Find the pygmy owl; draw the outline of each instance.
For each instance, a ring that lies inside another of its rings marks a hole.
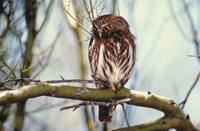
[[[111,87],[112,90],[116,92],[116,91],[120,90],[130,77],[135,61],[135,49],[134,38],[133,34],[129,31],[129,26],[126,20],[120,16],[110,14],[104,15],[99,17],[92,21],[92,37],[89,44],[89,60],[92,73],[92,77],[96,80],[102,81],[107,85],[102,85],[96,84],[97,88],[106,88]],[[110,122],[112,119],[112,113],[113,107],[99,106],[99,121]]]

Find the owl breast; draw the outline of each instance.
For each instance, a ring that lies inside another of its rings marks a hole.
[[[127,81],[129,78],[132,71],[135,59],[134,57],[135,55],[134,51],[135,47],[134,46],[133,39],[130,39],[126,38],[116,42],[113,37],[108,39],[104,39],[98,40],[100,39],[94,39],[91,44],[89,50],[90,63],[92,71],[93,77],[100,80],[104,81],[109,84],[107,85],[110,87],[115,91],[119,90]],[[106,86],[99,86],[101,88]],[[93,53],[91,52],[96,52],[98,53]]]

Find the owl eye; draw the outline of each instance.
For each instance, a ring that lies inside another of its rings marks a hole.
[[[106,27],[109,31],[110,28],[111,30],[113,26],[110,24],[111,25],[107,25]]]
[[[99,24],[101,27],[103,25],[103,21],[99,21],[98,25]]]

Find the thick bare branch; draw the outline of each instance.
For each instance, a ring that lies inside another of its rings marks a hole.
[[[13,103],[23,101],[30,98],[42,96],[48,96],[62,98],[72,99],[77,100],[92,101],[113,102],[113,100],[117,100],[121,99],[130,98],[130,101],[126,103],[128,104],[152,108],[161,111],[165,114],[163,118],[158,120],[153,123],[154,126],[159,125],[163,130],[163,125],[159,124],[161,120],[165,123],[167,123],[165,130],[166,129],[171,128],[182,129],[190,129],[195,131],[199,131],[193,125],[187,116],[182,111],[177,105],[174,101],[168,98],[157,95],[150,92],[142,92],[138,91],[130,90],[126,88],[121,89],[118,93],[116,93],[109,89],[97,90],[99,89],[84,88],[64,85],[62,84],[51,84],[47,83],[45,84],[41,84],[37,83],[39,84],[27,85],[15,90],[4,91],[0,92],[0,105],[4,105],[9,103]],[[149,124],[152,125],[152,123]],[[173,122],[170,121],[175,121]],[[173,123],[175,122],[176,124]]]
[[[191,129],[191,126],[187,126],[181,127],[178,125],[188,125],[188,124],[192,125],[190,121],[186,119],[183,119],[171,117],[163,117],[159,119],[152,122],[147,123],[143,124],[130,127],[123,128],[112,130],[115,131],[164,131],[174,128],[178,129],[176,130],[179,131],[197,131],[198,129],[192,127]]]

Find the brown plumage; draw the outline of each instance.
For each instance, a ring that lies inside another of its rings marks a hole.
[[[96,85],[97,87],[103,89],[101,88],[111,87],[112,90],[116,92],[116,91],[120,90],[130,77],[135,61],[135,50],[134,37],[131,33],[129,29],[129,26],[126,20],[120,16],[114,15],[108,14],[110,15],[104,15],[97,18],[92,22],[92,33],[93,33],[89,46],[89,60],[93,78],[104,82],[107,83],[107,86],[100,85]],[[112,120],[112,107],[99,106],[99,119],[100,121],[109,122]]]

